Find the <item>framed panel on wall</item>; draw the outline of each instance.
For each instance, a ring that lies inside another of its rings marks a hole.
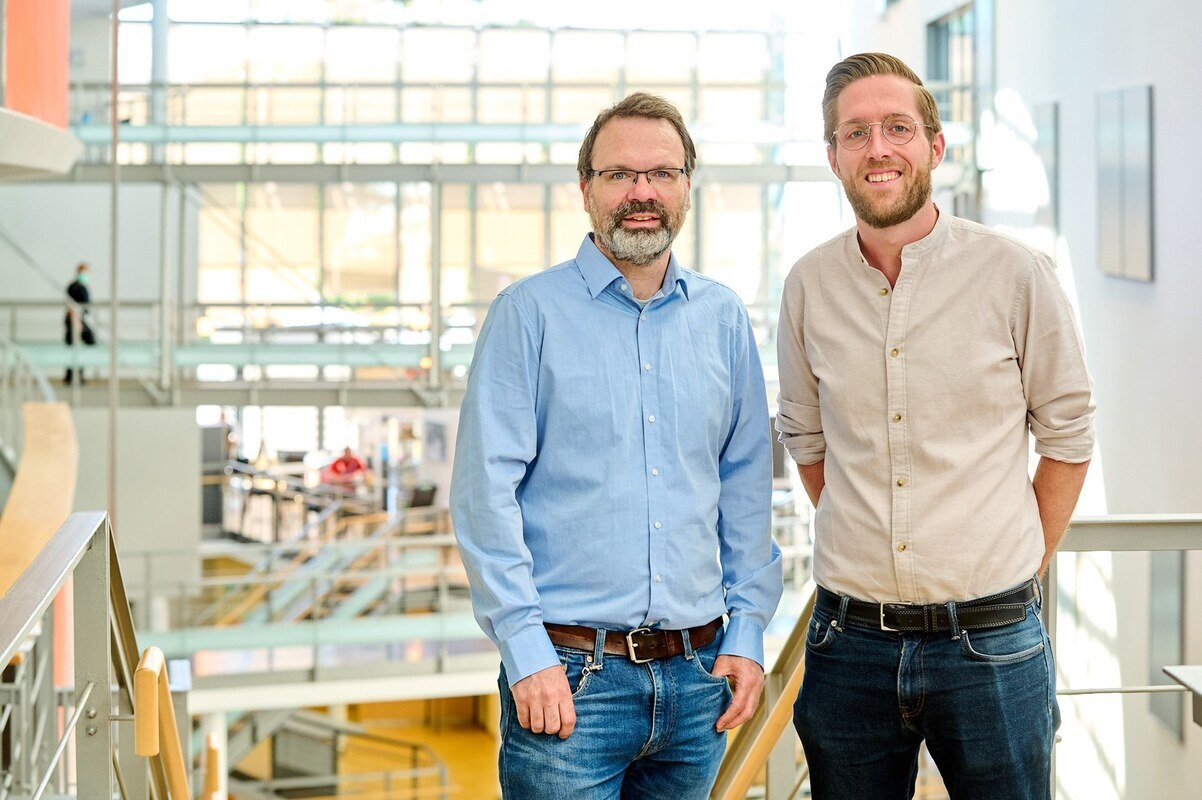
[[[1097,102],[1098,186],[1098,262],[1103,272],[1108,275],[1146,282],[1153,281],[1154,249],[1152,103],[1152,86],[1143,86],[1099,94]]]

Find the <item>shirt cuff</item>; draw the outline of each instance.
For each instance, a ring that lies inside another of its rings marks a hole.
[[[763,643],[764,635],[764,629],[755,621],[745,616],[732,616],[727,626],[719,653],[723,655],[732,655],[744,657],[753,660],[763,668],[765,660]]]
[[[559,658],[544,628],[540,625],[525,628],[512,637],[500,643],[499,647],[507,678],[510,686],[534,673],[550,667],[560,665]]]

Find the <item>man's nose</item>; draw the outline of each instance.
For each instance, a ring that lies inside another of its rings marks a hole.
[[[628,198],[637,200],[654,199],[657,195],[656,188],[652,185],[648,174],[644,173],[639,173],[635,175],[634,181],[628,192]]]
[[[892,153],[893,145],[885,137],[883,123],[875,123],[869,126],[869,136],[868,153],[874,160],[878,160],[883,157]]]

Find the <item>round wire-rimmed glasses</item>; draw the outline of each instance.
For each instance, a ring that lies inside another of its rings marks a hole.
[[[879,125],[885,140],[894,145],[903,145],[912,141],[919,127],[931,127],[913,119],[907,115],[895,114],[885,117],[882,121],[869,123],[859,120],[853,120],[842,123],[835,130],[834,139],[838,146],[848,150],[858,150],[864,148],[870,142],[872,126]]]

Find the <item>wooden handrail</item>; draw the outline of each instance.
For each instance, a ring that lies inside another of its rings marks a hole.
[[[52,537],[71,512],[75,491],[78,461],[78,448],[70,409],[65,403],[42,403],[26,402],[23,407],[24,445],[20,463],[0,519],[0,551],[5,555],[0,561],[0,597],[5,594]]]
[[[161,756],[165,766],[169,795],[174,800],[185,800],[190,794],[163,652],[158,647],[149,647],[144,651],[134,675],[135,753],[143,757]]]
[[[205,740],[204,779],[201,796],[201,800],[216,800],[220,790],[221,773],[225,767],[221,762],[221,750],[216,732],[209,732]]]
[[[807,587],[809,595],[806,603],[772,668],[766,675],[766,686],[780,685],[780,689],[768,692],[751,720],[747,722],[727,749],[710,800],[743,800],[755,778],[791,721],[793,705],[803,678],[806,634],[815,599],[812,581]]]

